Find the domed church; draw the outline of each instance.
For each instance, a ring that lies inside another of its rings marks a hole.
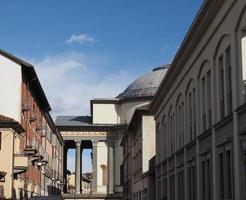
[[[81,165],[82,161],[81,157],[83,149],[92,148],[92,189],[91,193],[97,195],[105,195],[107,198],[111,196],[115,199],[122,199],[123,185],[122,178],[123,180],[123,150],[121,142],[123,137],[127,132],[128,128],[136,109],[145,107],[150,103],[158,88],[168,69],[168,65],[164,65],[154,69],[150,72],[140,77],[129,85],[124,91],[114,98],[95,98],[90,101],[91,112],[91,116],[58,116],[56,120],[56,124],[65,142],[64,157],[64,177],[66,177],[67,167],[67,153],[68,149],[74,148],[76,153],[75,158],[75,192],[78,197],[85,195],[81,183],[82,172]],[[65,186],[64,193],[67,193],[67,186]],[[71,194],[64,194],[69,196]]]

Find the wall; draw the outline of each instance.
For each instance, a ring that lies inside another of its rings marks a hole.
[[[122,105],[121,103],[119,108],[120,122],[122,124],[129,124],[133,115],[135,111],[136,107],[140,107],[150,102],[148,101],[134,101],[132,102],[123,102]]]
[[[118,106],[115,104],[98,104],[94,103],[93,106],[93,123],[96,124],[117,124],[118,122]]]
[[[21,102],[21,89],[22,77],[21,66],[0,55],[0,91],[1,95],[0,102],[0,112],[1,114],[14,119],[19,122],[20,122]]]
[[[0,152],[1,163],[0,166],[0,171],[3,171],[7,173],[5,177],[5,182],[3,183],[4,189],[4,196],[7,198],[12,198],[12,191],[13,181],[12,177],[13,173],[13,168],[14,162],[13,164],[14,159],[13,157],[14,145],[13,143],[14,139],[14,135],[11,129],[0,129],[0,131],[2,134],[2,139],[3,139],[1,143],[2,146]]]
[[[108,150],[106,142],[98,142],[97,151],[97,192],[100,193],[107,193],[107,185],[102,185],[102,176],[103,178],[102,170],[101,166],[104,165],[108,167]]]
[[[152,116],[142,116],[142,173],[144,173],[148,171],[149,169],[149,160],[153,157],[154,157],[156,152],[155,131],[155,124],[154,117]]]

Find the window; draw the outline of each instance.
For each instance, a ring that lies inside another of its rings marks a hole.
[[[168,122],[168,127],[169,125],[168,130],[169,130],[168,133],[169,135],[170,141],[171,142],[167,141],[171,144],[167,144],[171,147],[169,147],[170,151],[169,151],[171,155],[174,153],[175,149],[175,137],[174,133],[175,134],[174,130],[175,126],[174,120],[175,118],[174,113],[172,108],[174,107],[171,107],[171,109],[169,113]]]
[[[212,176],[211,171],[212,171],[211,168],[210,154],[208,153],[206,153],[201,156],[201,163],[200,167],[201,179],[200,178],[201,184],[201,199],[204,200],[212,200],[212,196],[211,181]]]
[[[219,150],[218,160],[219,168],[219,191],[220,199],[232,199],[233,195],[233,187],[232,170],[231,151],[230,147],[227,147],[231,145],[227,144],[226,144],[221,146]]]
[[[207,73],[207,84],[206,82],[207,90],[207,111],[208,109],[207,113],[208,111],[207,116],[208,114],[207,119],[208,127],[211,127],[212,123],[212,109],[211,104],[212,106],[211,99],[211,75],[209,70]]]
[[[205,95],[205,76],[204,76],[201,81],[201,100],[202,104],[201,102],[202,110],[202,130],[205,131],[206,129],[206,110]]]
[[[178,191],[177,196],[178,194],[178,200],[183,200],[184,198],[184,174],[183,170],[180,170],[178,173]]]
[[[170,200],[175,200],[175,176],[173,173],[170,177]]]
[[[194,159],[193,161],[191,161],[188,165],[188,199],[191,200],[195,200],[196,198],[196,167]]]
[[[223,59],[223,55],[221,55],[218,60],[219,74],[219,92],[220,108],[220,115],[221,119],[223,119],[225,115],[225,111],[224,104],[225,106],[224,90],[224,74]]]
[[[195,139],[196,135],[196,91],[197,90],[193,89],[188,93],[187,102],[188,100],[187,105],[188,117],[188,133],[189,131],[188,137],[189,141],[191,141]]]
[[[228,113],[229,115],[232,111],[232,76],[231,59],[231,50],[230,46],[226,49],[225,56],[226,67],[227,75],[227,107]]]
[[[167,199],[167,178],[165,177],[163,181],[163,198],[166,199]]]

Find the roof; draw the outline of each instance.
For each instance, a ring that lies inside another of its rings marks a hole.
[[[131,84],[120,94],[115,98],[125,99],[128,98],[150,97],[154,96],[167,70],[169,65],[163,65],[153,69],[153,71],[142,76],[136,80]]]
[[[20,123],[11,118],[7,117],[3,115],[0,115],[0,128],[11,128],[15,130],[16,132],[20,134],[24,132],[25,131],[23,127],[20,124]]]
[[[56,121],[57,122],[55,122],[57,126],[85,126],[92,125],[92,117],[90,116],[57,116]]]
[[[1,55],[18,64],[22,67],[23,72],[27,75],[30,84],[30,88],[33,88],[32,92],[34,93],[34,97],[35,96],[38,103],[44,111],[50,111],[51,109],[47,98],[44,92],[35,70],[34,66],[27,62],[5,51],[1,49],[0,50],[0,55]]]

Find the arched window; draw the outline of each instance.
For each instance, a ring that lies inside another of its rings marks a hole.
[[[236,29],[238,41],[237,46],[239,47],[237,48],[239,59],[238,57],[239,63],[239,67],[240,65],[239,71],[240,77],[239,75],[240,83],[240,102],[241,104],[246,103],[246,5],[242,10],[239,20],[237,24]]]
[[[174,109],[172,105],[169,110],[168,119],[168,140],[169,140],[168,142],[170,146],[169,147],[169,151],[171,156],[175,151],[175,120],[174,122],[175,118]]]
[[[107,185],[108,183],[108,169],[106,165],[101,165],[102,175],[102,185]]]
[[[162,133],[161,148],[159,149],[161,149],[163,156],[162,155],[162,160],[165,160],[167,157],[167,120],[165,114],[162,118],[162,131],[163,135]]]
[[[187,123],[187,138],[188,142],[190,142],[196,138],[196,90],[195,85],[193,80],[191,79],[188,84],[186,91],[186,105]]]
[[[203,132],[212,126],[212,106],[211,87],[211,65],[209,61],[205,61],[201,66],[198,76],[199,90],[199,111],[200,115],[199,118],[201,123],[200,124],[200,128],[201,132]]]
[[[176,143],[177,149],[182,148],[184,144],[184,104],[183,95],[181,94],[179,94],[177,99],[176,106]]]
[[[214,62],[216,67],[217,77],[217,86],[218,84],[217,91],[218,97],[219,111],[219,115],[220,113],[219,119],[223,119],[225,116],[229,115],[232,111],[232,77],[231,56],[231,48],[230,43],[231,45],[231,39],[230,35],[226,34],[227,35],[223,35],[218,43],[214,56]]]

